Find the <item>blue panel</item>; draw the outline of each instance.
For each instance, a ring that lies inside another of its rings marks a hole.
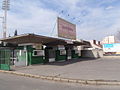
[[[104,44],[104,48],[113,48],[113,44]]]

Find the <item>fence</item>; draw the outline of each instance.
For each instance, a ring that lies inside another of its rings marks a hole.
[[[10,62],[11,50],[9,49],[4,48],[0,48],[0,69],[3,70],[10,70]]]

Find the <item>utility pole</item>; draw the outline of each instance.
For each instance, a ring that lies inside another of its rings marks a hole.
[[[7,11],[9,10],[10,4],[10,0],[3,0],[3,3],[2,8],[4,11],[4,19],[3,23],[4,21],[3,30],[3,38],[6,38],[7,26]]]

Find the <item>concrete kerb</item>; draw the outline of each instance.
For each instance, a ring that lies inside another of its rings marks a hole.
[[[87,85],[116,85],[120,86],[120,81],[114,80],[87,80],[77,79],[63,78],[51,76],[35,75],[22,73],[19,72],[9,71],[8,71],[0,70],[0,72],[5,73],[17,75],[22,76],[33,78],[36,78],[45,80],[49,80],[63,82],[73,83],[77,83]]]

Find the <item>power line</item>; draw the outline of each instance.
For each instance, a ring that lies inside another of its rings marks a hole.
[[[74,19],[76,23],[80,23],[82,21],[78,19],[80,18],[78,17],[73,17],[71,18],[71,15],[68,13],[67,12],[65,16],[69,17],[69,19],[70,17],[72,22]],[[52,35],[54,31],[57,24],[57,20],[56,20],[53,27],[52,31],[50,35]],[[65,13],[65,11],[63,10],[59,12],[57,17],[60,17],[60,15]]]
[[[53,33],[57,24],[57,20],[56,19],[52,30],[52,31],[50,35],[52,36]],[[63,10],[59,12],[57,16],[58,17],[65,12]]]

